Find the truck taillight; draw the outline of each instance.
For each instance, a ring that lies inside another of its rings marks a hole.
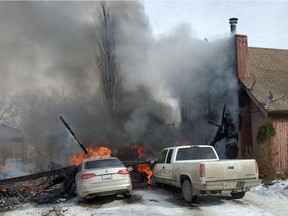
[[[85,173],[81,175],[81,179],[88,179],[92,178],[96,176],[94,173]]]
[[[200,164],[199,169],[200,177],[205,177],[205,164]]]
[[[119,174],[129,174],[129,173],[128,169],[121,169],[123,170],[119,170],[118,173]]]

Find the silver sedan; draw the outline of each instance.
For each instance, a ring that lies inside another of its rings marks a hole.
[[[132,188],[132,184],[129,170],[128,170],[118,158],[114,157],[98,157],[84,160],[79,166],[77,176],[76,174],[75,180],[77,197],[79,202],[83,201],[85,199],[91,198],[96,196],[117,195],[122,195],[127,198],[131,198]]]

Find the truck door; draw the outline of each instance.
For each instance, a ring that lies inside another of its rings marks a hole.
[[[167,149],[163,151],[162,151],[153,169],[153,173],[158,182],[161,182],[166,184],[170,184],[172,181],[172,168],[171,161],[173,150],[174,149]]]

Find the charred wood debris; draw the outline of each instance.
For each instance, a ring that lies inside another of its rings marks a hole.
[[[51,167],[49,164],[50,170],[44,172],[32,174],[24,176],[17,177],[0,180],[0,213],[17,207],[18,205],[26,203],[44,204],[64,202],[75,197],[76,197],[75,184],[75,177],[77,173],[78,166],[71,166],[65,167],[58,169],[53,169],[53,165]],[[128,161],[123,163],[126,167],[130,166],[134,169],[130,173],[132,181],[133,188],[145,187],[148,185],[146,176],[144,173],[140,173],[136,171],[136,166],[139,164],[148,163],[144,161]]]
[[[65,201],[75,196],[74,181],[75,176],[77,172],[77,166],[68,166],[70,167],[59,168],[61,169],[49,170],[44,172],[17,177],[0,180],[0,212],[3,211],[8,210],[20,204],[31,202],[34,202],[40,204],[57,202],[61,201]]]
[[[52,161],[46,171],[38,173],[22,176],[4,179],[0,180],[0,213],[12,209],[17,208],[18,205],[26,203],[43,204],[64,202],[75,197],[76,197],[75,182],[75,177],[79,168],[77,165],[59,168],[57,165],[56,167]],[[147,175],[144,173],[137,172],[137,165],[142,164],[149,164],[148,161],[139,160],[135,161],[123,161],[123,164],[127,167],[132,167],[130,174],[133,186],[133,188],[144,187],[148,186],[147,179]],[[60,117],[61,120],[83,150],[87,155],[87,150],[76,137],[72,130],[62,117]]]

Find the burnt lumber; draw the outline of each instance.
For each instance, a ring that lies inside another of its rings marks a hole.
[[[68,124],[61,115],[60,118],[63,123],[68,130],[74,138],[85,153],[86,154],[88,154],[88,152],[86,148],[84,146],[78,139],[73,131]]]
[[[26,181],[38,179],[44,177],[49,177],[51,176],[65,174],[69,172],[70,171],[74,170],[77,167],[75,166],[71,166],[67,167],[64,167],[59,169],[37,173],[24,176],[22,176],[0,180],[0,186],[10,184],[16,183],[17,182]]]
[[[0,212],[16,207],[17,205],[29,202],[33,202],[38,204],[42,204],[56,202],[60,200],[67,200],[75,197],[74,180],[77,172],[78,166],[71,166],[58,169],[29,175],[6,179],[0,181]]]

